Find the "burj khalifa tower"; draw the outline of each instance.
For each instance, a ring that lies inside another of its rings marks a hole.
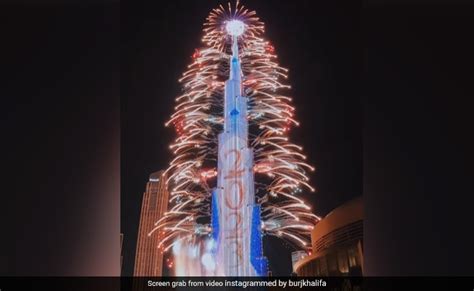
[[[230,59],[229,79],[225,82],[224,111],[224,128],[218,139],[218,178],[217,187],[213,189],[212,200],[212,236],[216,243],[215,256],[217,276],[265,276],[267,272],[267,260],[263,255],[261,224],[261,212],[260,205],[256,204],[255,197],[253,149],[248,147],[248,123],[247,116],[248,98],[243,96],[242,73],[239,55],[238,37],[245,31],[245,24],[238,20],[230,20],[226,26],[226,30],[232,39],[232,55]]]

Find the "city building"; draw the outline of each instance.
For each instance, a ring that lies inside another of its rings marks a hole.
[[[160,249],[157,247],[159,243],[159,233],[155,232],[149,236],[149,234],[154,227],[156,222],[160,219],[167,210],[168,206],[169,194],[162,171],[158,171],[150,175],[149,180],[146,186],[146,190],[143,196],[138,235],[135,260],[134,276],[141,277],[147,276],[158,277],[162,276],[163,270],[163,255]]]
[[[335,209],[331,212],[315,226],[311,234],[312,246],[312,250],[311,254],[295,263],[294,270],[298,276],[363,276],[363,202],[361,196]]]
[[[268,271],[267,260],[263,255],[263,251],[261,223],[261,206],[255,203],[254,166],[254,156],[253,149],[249,147],[248,136],[249,125],[247,112],[249,98],[243,96],[241,61],[239,54],[238,38],[244,31],[245,24],[239,20],[232,20],[227,23],[226,29],[232,40],[232,54],[229,66],[229,79],[225,82],[224,97],[224,130],[218,136],[218,151],[219,155],[218,162],[217,187],[213,189],[212,200],[212,235],[217,244],[216,256],[217,276],[266,276]]]
[[[260,21],[255,12],[248,10],[237,1],[226,9],[222,5],[211,11],[205,24],[202,48],[195,50],[192,62],[179,80],[183,91],[176,99],[175,111],[165,125],[174,127],[179,138],[170,146],[174,156],[166,172],[170,182],[176,184],[171,189],[172,207],[158,223],[154,231],[161,234],[161,248],[166,252],[180,243],[181,249],[174,254],[175,266],[181,266],[185,256],[183,249],[189,249],[193,261],[197,259],[195,242],[206,235],[213,241],[211,250],[202,254],[201,261],[206,276],[233,277],[264,277],[268,275],[268,261],[263,252],[263,237],[267,235],[285,240],[301,249],[307,249],[310,245],[310,232],[319,219],[305,202],[295,196],[304,190],[315,191],[309,182],[309,172],[314,171],[314,167],[307,163],[302,147],[291,142],[288,134],[291,129],[300,123],[295,119],[292,98],[288,96],[287,69],[278,65],[274,46],[264,38],[264,23]],[[179,272],[200,269],[197,267],[177,268]],[[190,221],[195,227],[183,226]]]

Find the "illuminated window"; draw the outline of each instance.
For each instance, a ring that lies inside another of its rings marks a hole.
[[[339,271],[342,273],[348,273],[349,271],[349,269],[347,252],[344,248],[344,250],[340,250],[337,254]]]
[[[353,247],[349,248],[348,250],[349,266],[352,267],[354,267],[358,265],[358,258],[357,250]]]

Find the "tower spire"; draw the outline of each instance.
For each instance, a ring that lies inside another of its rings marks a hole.
[[[232,42],[233,40],[232,49],[233,57],[236,58],[238,58],[238,45],[237,36],[232,36]]]
[[[232,54],[230,68],[230,80],[236,80],[240,82],[241,72],[240,67],[239,56],[238,41],[238,37],[242,35],[245,29],[245,25],[242,21],[234,19],[227,22],[226,27],[227,32],[232,38]],[[238,86],[242,86],[239,83]]]

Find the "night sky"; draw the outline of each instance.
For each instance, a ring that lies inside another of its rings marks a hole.
[[[317,188],[317,193],[305,193],[316,214],[323,216],[336,207],[352,198],[362,195],[362,119],[361,88],[363,57],[361,30],[360,7],[358,3],[342,6],[326,1],[262,1],[241,1],[245,6],[256,11],[266,25],[265,38],[273,43],[281,65],[288,68],[297,119],[301,122],[300,127],[293,129],[290,135],[291,139],[304,147],[304,152],[308,157],[307,161],[318,168],[311,176],[311,184]],[[132,275],[141,200],[150,173],[166,168],[172,156],[167,146],[176,138],[173,128],[165,128],[164,124],[173,112],[175,97],[181,93],[178,79],[191,61],[193,50],[201,46],[202,26],[210,10],[225,1],[202,1],[148,1],[124,5],[127,13],[121,17],[122,27],[121,126],[121,229],[124,234],[124,275]],[[288,275],[291,271],[291,248],[277,239],[267,237],[264,241],[264,253],[269,258],[273,275]]]

